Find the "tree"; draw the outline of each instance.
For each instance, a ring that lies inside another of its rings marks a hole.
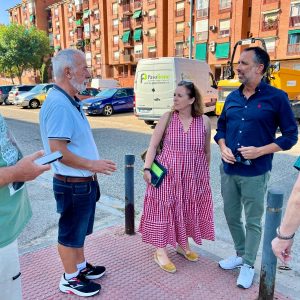
[[[37,29],[33,26],[28,29],[25,26],[16,24],[12,24],[7,26],[0,26],[0,71],[10,75],[12,77],[17,76],[21,84],[22,82],[22,75],[25,70],[38,69],[42,66],[43,61],[43,57],[51,53],[49,42],[49,40],[45,32]]]

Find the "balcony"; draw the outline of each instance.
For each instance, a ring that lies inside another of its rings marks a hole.
[[[141,53],[137,53],[139,54],[135,54],[134,57],[135,61],[137,61],[143,58],[143,54]]]
[[[148,16],[148,23],[155,23],[156,21],[156,16]]]
[[[208,16],[208,8],[204,8],[204,9],[197,10],[196,13],[197,18],[206,17]]]
[[[178,48],[180,49],[175,49],[175,56],[182,57],[184,54],[184,49],[182,48]]]
[[[287,49],[287,55],[300,55],[300,43],[296,44],[288,44]]]
[[[148,42],[155,42],[156,40],[156,35],[149,35],[148,38]]]
[[[184,7],[183,9],[175,10],[175,16],[178,17],[184,16],[185,11]]]
[[[142,8],[142,2],[140,1],[134,1],[134,9],[138,9]]]
[[[130,27],[130,20],[124,20],[126,21],[122,21],[123,29],[129,29]]]
[[[276,29],[278,29],[278,19],[270,19],[267,21],[263,21],[262,24],[262,31],[278,30]]]
[[[130,54],[125,54],[123,55],[123,59],[124,63],[128,62],[126,63],[132,62],[133,58],[132,60],[132,55]]]
[[[156,55],[156,51],[148,51],[148,58],[156,58],[157,54]]]
[[[297,16],[291,16],[289,20],[289,26],[292,27],[296,26],[300,26],[300,17],[299,15]]]
[[[83,9],[83,8],[82,4],[79,4],[75,6],[75,9],[76,13],[81,13]]]
[[[113,25],[112,27],[112,31],[118,31],[119,27],[118,25]]]
[[[129,3],[125,4],[123,6],[123,14],[126,15],[131,15],[132,13],[131,8]]]
[[[139,19],[135,19],[135,27],[143,26],[142,25],[143,23],[142,18],[137,18]]]
[[[84,10],[90,9],[89,8],[89,1],[87,0],[83,0],[83,5],[82,3],[83,9]]]

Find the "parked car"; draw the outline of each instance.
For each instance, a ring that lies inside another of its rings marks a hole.
[[[99,90],[95,88],[87,88],[86,90],[82,92],[77,94],[76,96],[81,100],[82,100],[92,97],[96,96],[99,92]]]
[[[53,86],[52,82],[51,84],[39,84],[37,85],[28,92],[24,93],[21,95],[16,97],[14,103],[16,105],[24,107],[33,108],[38,108],[43,103],[46,98],[48,90],[53,87]]]
[[[97,94],[94,98],[89,98],[83,101],[83,110],[88,114],[102,114],[106,116],[110,116],[115,112],[133,111],[133,102],[134,96],[133,88],[111,88],[102,91]]]
[[[4,103],[7,104],[9,104],[7,100],[9,93],[14,86],[15,85],[0,85],[0,105]]]
[[[8,100],[7,98],[8,104],[13,104],[15,100],[15,97],[18,96],[23,93],[30,91],[36,85],[16,85],[18,86],[14,86],[9,93]]]

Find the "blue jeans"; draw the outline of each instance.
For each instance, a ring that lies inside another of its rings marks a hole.
[[[98,181],[83,182],[75,183],[63,182],[53,177],[53,190],[57,205],[57,211],[60,215],[58,227],[58,243],[67,247],[79,248],[83,247],[86,235],[92,234],[93,228],[96,204],[100,197],[100,191]]]

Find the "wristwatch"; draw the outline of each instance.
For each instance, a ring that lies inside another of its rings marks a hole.
[[[280,231],[280,227],[277,227],[276,232],[277,239],[278,238],[284,240],[290,240],[294,238],[295,234],[295,233],[292,234],[288,236],[285,236],[281,235]]]

